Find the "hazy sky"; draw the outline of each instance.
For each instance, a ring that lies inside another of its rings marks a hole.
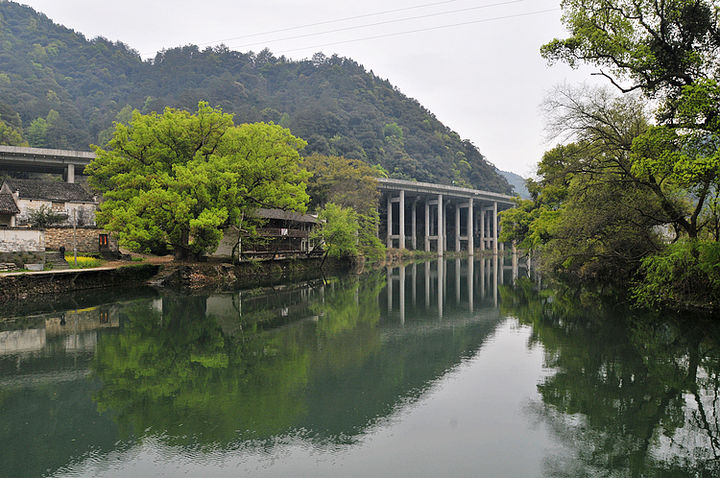
[[[528,176],[545,150],[553,145],[546,142],[540,103],[551,88],[556,84],[591,82],[590,70],[573,71],[563,65],[548,66],[538,53],[541,45],[564,34],[560,21],[559,0],[464,0],[444,1],[422,0],[366,0],[362,2],[268,0],[251,2],[240,0],[126,0],[113,2],[93,0],[19,0],[62,24],[91,38],[99,36],[124,42],[147,58],[160,49],[188,44],[213,45],[224,43],[232,49],[258,51],[267,46],[275,54],[297,59],[309,58],[316,51],[353,58],[380,77],[386,78],[405,94],[416,99],[462,137],[471,140],[488,159],[501,169]]]

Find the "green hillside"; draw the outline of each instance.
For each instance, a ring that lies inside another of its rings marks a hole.
[[[88,150],[90,144],[103,144],[114,121],[127,119],[132,108],[142,112],[159,111],[168,106],[194,110],[201,99],[235,114],[235,122],[271,121],[284,126],[308,142],[305,152],[340,155],[382,165],[393,177],[468,186],[506,193],[512,188],[485,159],[471,142],[462,139],[416,101],[400,93],[389,81],[379,78],[351,59],[317,54],[309,61],[294,61],[274,56],[268,51],[241,53],[223,47],[200,49],[193,45],[159,52],[154,59],[143,62],[137,52],[126,45],[99,38],[88,40],[83,35],[54,23],[44,15],[13,2],[0,3],[0,143]]]

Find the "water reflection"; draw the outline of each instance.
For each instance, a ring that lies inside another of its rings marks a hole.
[[[456,314],[460,311],[472,314],[476,311],[476,303],[481,307],[497,307],[499,299],[498,292],[498,284],[510,283],[518,278],[520,271],[527,275],[527,264],[522,266],[517,262],[517,255],[510,256],[484,256],[472,261],[460,258],[448,259],[403,265],[387,266],[386,271],[386,296],[385,301],[388,312],[398,312],[400,324],[405,322],[406,307],[410,308],[409,313],[414,317],[422,314],[419,309],[434,310],[438,318],[442,319],[446,313]],[[513,272],[510,277],[505,273],[508,268]]]
[[[546,476],[720,476],[720,325],[715,323],[699,322],[689,317],[679,318],[637,316],[616,307],[599,307],[597,298],[544,291],[540,292],[527,280],[514,289],[503,288],[503,311],[533,326],[532,341],[545,349],[545,365],[554,372],[538,385],[542,401],[535,411],[549,424],[559,440],[573,446],[569,453],[548,459]]]
[[[280,437],[299,436],[305,441],[324,446],[349,446],[401,408],[406,409],[438,379],[476,353],[500,321],[491,286],[492,271],[485,278],[489,290],[475,290],[480,268],[455,259],[390,268],[381,273],[260,290],[198,296],[177,295],[144,290],[136,300],[101,303],[86,297],[73,299],[74,308],[8,317],[11,330],[0,332],[0,406],[3,416],[13,416],[0,431],[0,443],[13,459],[0,462],[0,476],[38,476],[72,468],[76,464],[95,460],[149,439],[191,450],[271,447]],[[44,308],[33,304],[33,313]]]
[[[524,257],[487,257],[471,261],[454,258],[390,267],[367,276],[318,281],[267,289],[197,296],[141,291],[66,296],[61,303],[37,303],[1,311],[0,350],[1,476],[128,476],[124,469],[132,460],[135,472],[151,469],[166,474],[205,474],[209,462],[242,464],[244,457],[262,455],[274,464],[320,476],[317,456],[330,454],[324,475],[368,474],[367,464],[415,452],[415,463],[385,468],[395,475],[430,476],[429,462],[469,477],[481,472],[497,476],[525,476],[717,476],[720,445],[720,326],[685,319],[641,317],[620,307],[606,307],[595,297],[541,289],[526,278],[533,275]],[[518,455],[510,465],[498,449]]]

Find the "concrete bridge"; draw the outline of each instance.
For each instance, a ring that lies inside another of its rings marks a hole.
[[[481,250],[492,250],[495,254],[504,247],[498,240],[499,227],[498,212],[514,206],[513,197],[496,193],[460,187],[402,180],[380,178],[379,188],[383,196],[380,209],[381,224],[379,235],[386,238],[388,248],[392,248],[435,251],[441,256],[448,250],[458,251],[465,250],[472,256],[477,246]]]
[[[393,179],[380,178],[378,182],[382,197],[379,209],[381,220],[378,236],[386,239],[387,246],[415,250],[435,251],[440,255],[449,250],[457,251],[466,250],[471,256],[476,249],[498,251],[504,247],[497,239],[499,231],[498,222],[498,212],[514,206],[513,197],[501,194],[460,187]],[[96,155],[92,152],[6,146],[0,146],[0,170],[55,173],[62,174],[67,182],[74,183],[76,174],[82,174],[84,169]]]
[[[6,146],[0,145],[0,170],[27,172],[37,172],[62,174],[68,183],[74,183],[76,173],[81,174],[84,169],[95,156],[92,152],[24,147]]]

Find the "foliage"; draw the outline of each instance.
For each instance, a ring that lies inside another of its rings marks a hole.
[[[143,115],[136,111],[129,125],[118,124],[107,150],[96,147],[97,156],[86,169],[90,176],[90,184],[105,196],[97,216],[98,224],[118,233],[119,243],[136,251],[162,251],[169,243],[180,258],[188,253],[201,254],[217,248],[224,227],[238,224],[241,219],[259,207],[275,207],[303,211],[307,200],[304,181],[308,175],[299,168],[299,150],[306,144],[281,127],[262,123],[234,126],[232,116],[201,102],[196,113],[167,108],[164,113]]]
[[[320,226],[313,231],[311,238],[322,243],[326,252],[326,256],[335,257],[357,256],[358,252],[358,240],[357,235],[359,227],[357,214],[352,208],[339,206],[333,203],[328,203],[320,211],[318,217],[321,222]]]
[[[0,102],[0,145],[19,146],[28,146],[28,143],[24,136],[22,125],[22,121],[18,113],[12,108],[10,106]],[[2,73],[0,73],[0,85],[2,82]]]
[[[682,308],[714,311],[720,302],[720,243],[694,240],[681,240],[668,246],[662,253],[645,258],[642,263],[641,280],[633,289],[637,302],[643,306],[651,308]]]
[[[537,386],[542,402],[535,410],[561,442],[572,444],[567,458],[549,463],[548,476],[715,476],[720,471],[716,444],[720,438],[717,418],[720,413],[720,404],[715,398],[720,388],[718,377],[720,370],[720,328],[717,324],[694,320],[681,320],[671,315],[653,316],[617,306],[617,300],[603,304],[589,295],[578,295],[560,291],[536,290],[529,281],[521,281],[515,289],[501,285],[501,314],[517,317],[521,322],[532,326],[531,345],[540,345],[544,351],[544,369],[550,371]]]
[[[705,294],[705,307],[716,308],[720,283],[714,279],[715,251],[720,232],[717,197],[720,186],[720,26],[717,19],[720,6],[716,0],[668,0],[661,2],[646,0],[563,0],[562,5],[564,11],[563,22],[571,35],[565,39],[556,39],[541,48],[543,55],[550,61],[563,61],[573,66],[588,64],[599,68],[598,75],[604,76],[623,93],[639,91],[654,105],[655,123],[648,119],[644,108],[632,106],[633,100],[615,100],[616,105],[626,104],[631,108],[605,108],[608,102],[583,99],[576,94],[567,95],[558,103],[565,111],[556,117],[555,127],[591,150],[586,157],[614,159],[609,170],[606,162],[581,160],[580,167],[566,170],[569,193],[558,210],[562,221],[567,221],[568,213],[579,203],[572,194],[573,184],[578,181],[596,185],[591,178],[606,177],[601,187],[613,189],[624,201],[613,203],[618,207],[615,216],[637,211],[625,232],[635,231],[636,240],[611,245],[610,251],[624,250],[631,254],[631,264],[643,260],[634,297],[643,305],[675,308],[683,306],[699,307]],[[625,124],[633,115],[639,121],[628,135],[618,135],[624,129],[612,129],[623,116]],[[575,221],[576,231],[595,221],[595,213]],[[663,252],[659,241],[653,240],[648,228],[654,229],[656,237],[679,242],[668,245]],[[631,201],[630,211],[622,207],[627,200]],[[591,212],[602,211],[603,202]],[[611,236],[595,234],[594,240]],[[631,240],[633,235],[621,234]]]
[[[380,173],[377,168],[371,167],[364,161],[314,154],[303,159],[303,165],[312,175],[308,182],[307,191],[311,198],[311,207],[322,208],[331,203],[346,208],[351,208],[355,211],[358,227],[357,235],[359,250],[368,260],[379,260],[385,256],[385,247],[377,237],[376,233],[379,220],[377,206],[379,195],[376,179]]]
[[[698,222],[709,195],[720,182],[720,119],[720,88],[717,83],[720,72],[720,27],[718,23],[718,3],[714,0],[670,0],[660,3],[647,1],[567,0],[562,4],[565,12],[563,19],[571,34],[570,38],[551,42],[543,47],[543,53],[549,60],[563,60],[574,66],[580,62],[601,67],[600,74],[605,76],[623,92],[638,90],[658,100],[657,125],[637,134],[632,146],[630,179],[644,186],[659,199],[664,213],[673,224],[689,237],[698,237],[704,224]],[[620,84],[624,78],[633,83],[627,87]]]
[[[142,61],[138,53],[122,43],[99,38],[89,40],[27,7],[11,2],[0,3],[0,97],[18,112],[24,124],[34,127],[30,145],[84,149],[91,142],[104,146],[113,121],[125,122],[121,117],[128,106],[146,114],[169,107],[191,110],[202,99],[248,122],[274,122],[290,129],[294,134],[307,140],[306,152],[364,160],[373,165],[380,165],[393,176],[447,184],[469,185],[487,190],[508,193],[511,189],[471,142],[463,140],[416,101],[403,95],[388,81],[380,78],[349,58],[318,56],[311,60],[295,61],[273,56],[269,51],[240,53],[222,46],[201,50],[194,45],[164,50],[151,60]]]
[[[310,208],[319,208],[330,202],[343,207],[351,207],[361,214],[366,214],[376,208],[379,197],[377,182],[378,171],[370,166],[364,161],[334,156],[328,156],[317,154],[313,154],[303,159],[303,166],[311,175],[308,181],[307,192],[311,199]]]
[[[359,250],[365,258],[371,261],[379,261],[385,258],[386,252],[386,246],[380,240],[377,235],[377,227],[379,223],[379,212],[375,209],[366,214],[358,214],[358,242]]]
[[[542,47],[542,55],[550,61],[563,61],[573,66],[586,63],[600,68],[599,74],[606,77],[624,92],[640,89],[649,94],[674,97],[678,90],[701,79],[716,76],[720,65],[720,33],[717,14],[718,1],[714,0],[667,0],[660,2],[653,0],[562,0],[563,23],[571,35],[565,39],[556,39]],[[626,85],[621,84],[624,79],[631,81]]]
[[[17,128],[11,125],[0,119],[0,145],[19,146],[29,146],[28,142],[24,138],[22,132]]]
[[[570,132],[575,142],[558,146],[547,152],[538,166],[538,180],[527,183],[534,200],[519,202],[519,208],[502,213],[501,220],[504,239],[516,241],[521,247],[541,251],[542,268],[571,280],[589,280],[601,282],[627,281],[636,270],[642,257],[660,248],[657,227],[669,221],[661,206],[662,201],[648,185],[632,173],[632,142],[647,129],[641,101],[636,97],[616,98],[603,91],[586,91],[560,90],[547,106],[555,112],[554,125],[560,131]],[[680,206],[664,197],[674,207]]]
[[[63,213],[56,213],[48,204],[43,204],[37,208],[29,211],[28,217],[28,221],[31,226],[37,228],[46,228],[61,223],[67,219],[67,215]]]

